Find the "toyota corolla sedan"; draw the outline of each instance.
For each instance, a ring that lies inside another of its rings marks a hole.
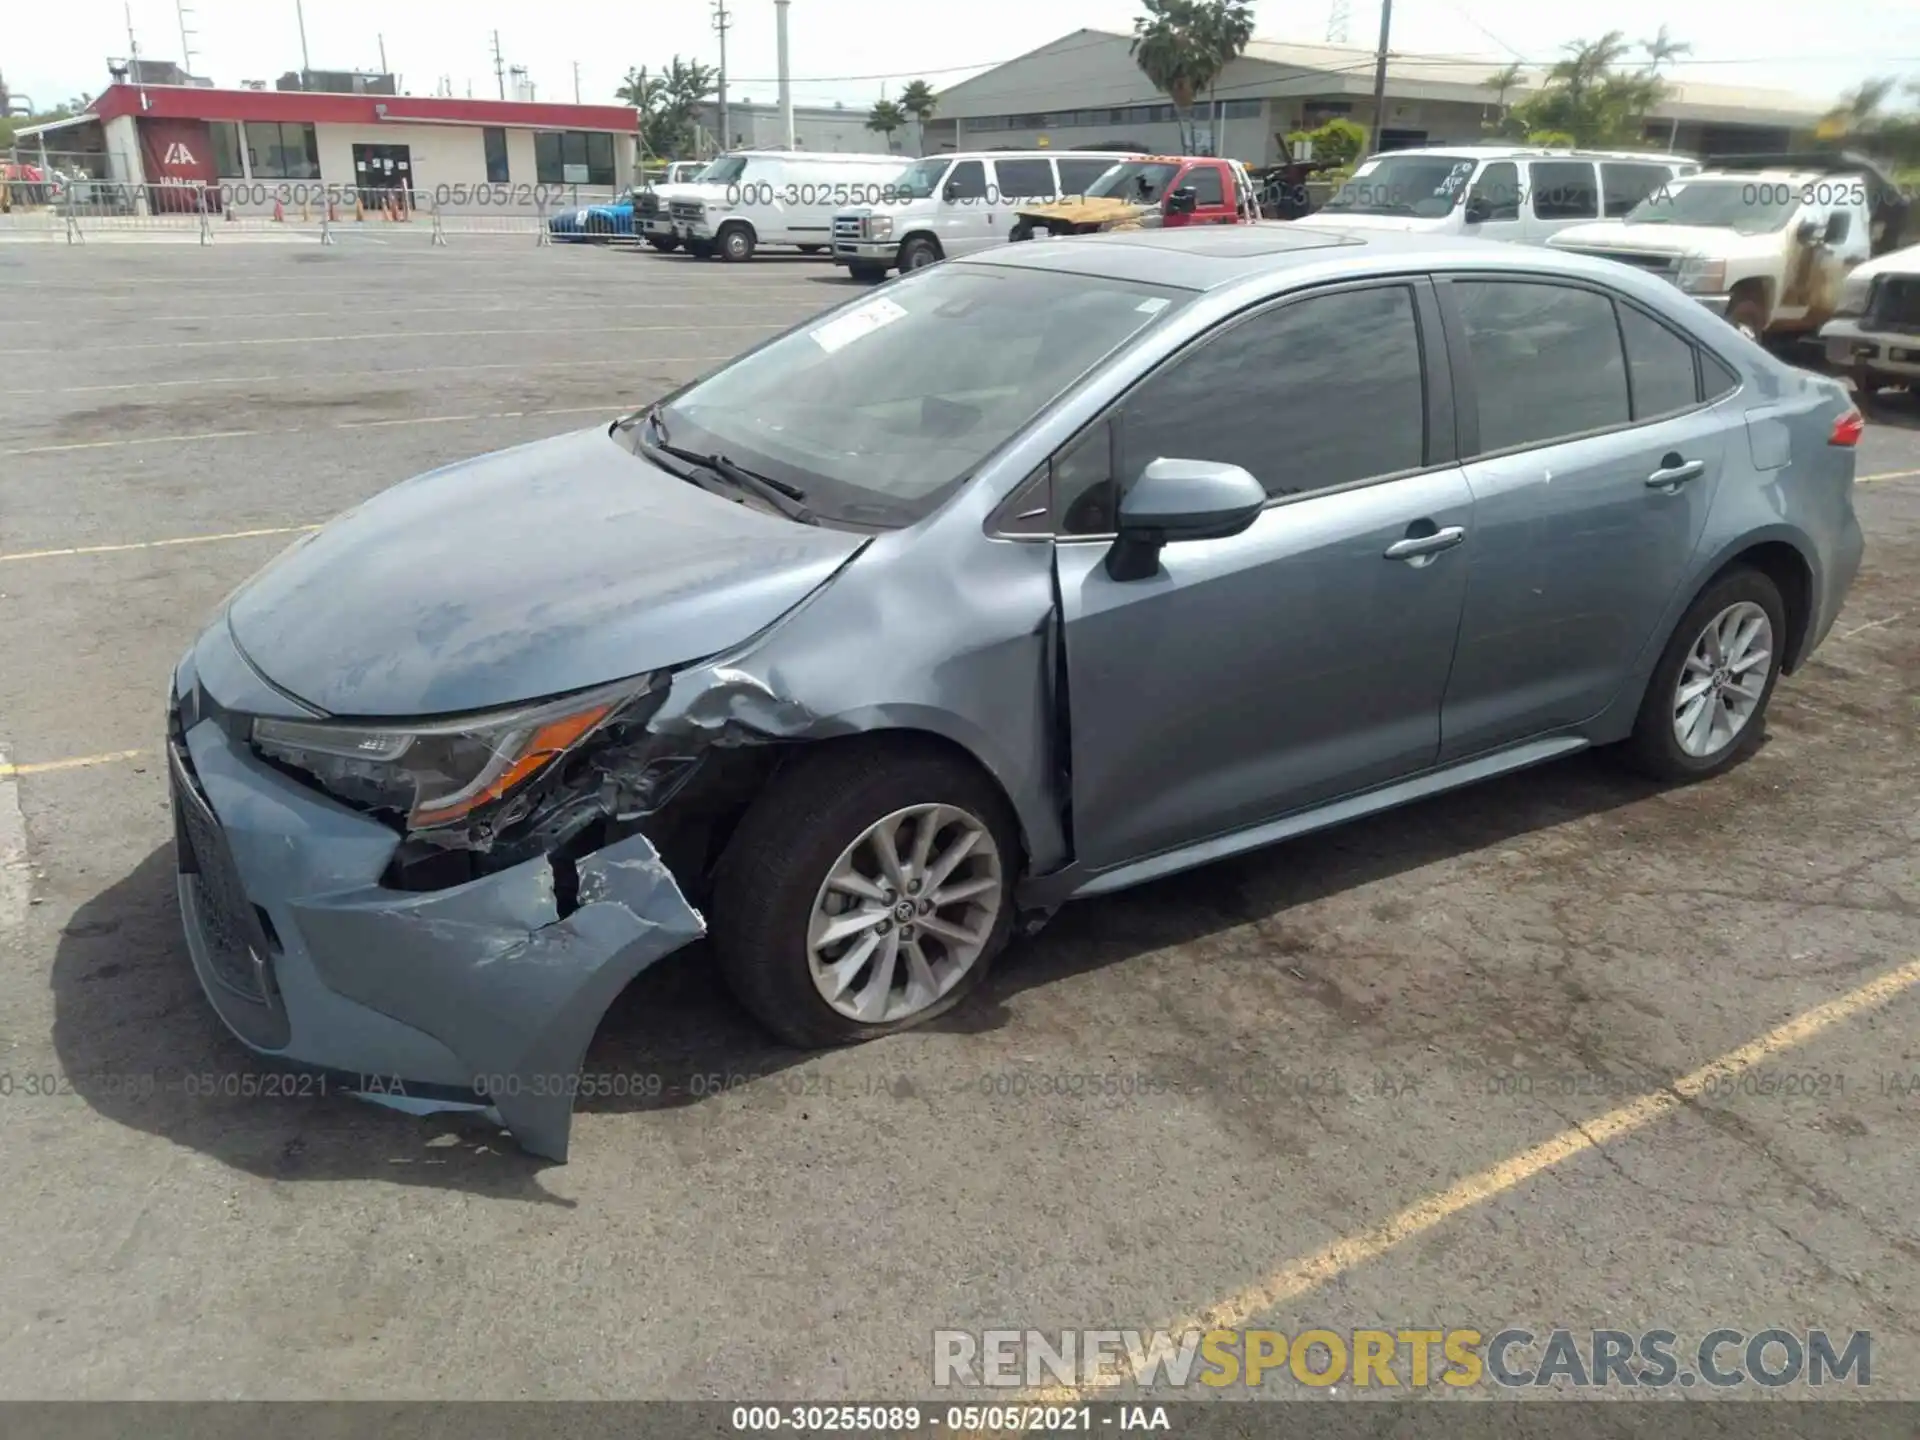
[[[1837,382],[1788,369],[1661,281],[1606,261],[1464,240],[1340,236],[1293,225],[1123,233],[1012,246],[932,267],[860,296],[619,421],[445,467],[383,492],[292,547],[233,595],[177,667],[168,708],[181,906],[192,960],[215,1009],[248,1046],[408,1107],[489,1106],[530,1152],[564,1159],[574,1098],[583,1054],[608,1004],[636,974],[699,939],[745,1008],[796,1047],[875,1039],[963,1004],[1017,926],[1030,931],[1060,906],[1599,745],[1672,782],[1714,776],[1758,744],[1771,691],[1827,634],[1862,556],[1851,496],[1860,419]]]

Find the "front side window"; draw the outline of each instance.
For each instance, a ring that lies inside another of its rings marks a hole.
[[[1116,467],[1123,486],[1157,458],[1209,460],[1239,465],[1259,479],[1271,497],[1291,496],[1420,468],[1425,462],[1425,407],[1420,338],[1412,290],[1402,284],[1297,299],[1234,324],[1180,356],[1137,388],[1123,406]]]
[[[1474,182],[1470,194],[1470,212],[1466,218],[1475,223],[1490,221],[1517,221],[1520,217],[1520,182],[1518,165],[1510,161],[1490,162]]]
[[[1558,284],[1514,281],[1455,280],[1450,286],[1464,326],[1470,355],[1482,453],[1550,442],[1629,422],[1631,412],[1621,339],[1611,300],[1596,292]]]
[[[1420,155],[1387,155],[1363,163],[1323,208],[1335,214],[1369,214],[1443,218],[1461,201],[1480,161],[1471,156]]]
[[[1083,374],[1186,302],[1191,293],[1129,281],[1009,267],[947,265],[928,268],[803,325],[683,391],[662,408],[669,444],[716,454],[802,490],[816,513],[861,524],[907,524],[932,510],[990,454],[1022,429]]]
[[[1599,212],[1594,165],[1590,162],[1534,161],[1530,164],[1533,213],[1538,220],[1569,220],[1597,218]]]
[[[943,188],[943,198],[954,201],[972,201],[986,199],[987,186],[985,166],[978,160],[960,162],[954,166]]]

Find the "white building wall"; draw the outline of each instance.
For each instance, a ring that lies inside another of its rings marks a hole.
[[[103,122],[102,130],[112,178],[129,184],[144,185],[146,180],[135,118],[129,114]]]

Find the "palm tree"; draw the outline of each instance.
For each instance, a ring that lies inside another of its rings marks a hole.
[[[1889,76],[1867,79],[1844,96],[1840,104],[1823,116],[1816,128],[1816,137],[1822,139],[1838,139],[1872,130],[1880,122],[1882,108],[1899,83]]]
[[[893,133],[905,125],[907,116],[899,103],[886,99],[881,99],[874,104],[866,121],[865,128],[883,134],[886,138],[888,150],[893,148]]]
[[[656,153],[656,141],[662,137],[657,135],[659,117],[666,99],[666,84],[659,76],[650,76],[646,67],[629,70],[614,98],[633,107],[638,113],[638,133],[642,156]]]
[[[1482,82],[1483,87],[1496,92],[1496,105],[1498,113],[1491,128],[1497,129],[1504,125],[1509,112],[1507,97],[1510,91],[1519,87],[1524,77],[1524,68],[1518,60],[1491,75]]]
[[[1640,48],[1646,52],[1650,66],[1656,73],[1662,65],[1692,52],[1691,43],[1673,41],[1669,35],[1668,26],[1663,23],[1653,39],[1640,41]]]
[[[1252,12],[1248,0],[1141,0],[1144,14],[1136,17],[1130,52],[1149,81],[1172,100],[1181,124],[1183,149],[1190,149],[1191,110],[1196,95],[1212,86],[1223,69],[1244,50],[1252,35]]]
[[[916,130],[916,150],[925,153],[924,127],[933,116],[937,108],[938,98],[928,81],[916,78],[905,86],[897,103],[902,111],[914,119]]]

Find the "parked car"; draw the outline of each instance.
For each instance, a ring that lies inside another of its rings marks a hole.
[[[635,202],[638,191],[630,187],[609,201],[587,204],[555,213],[548,220],[548,230],[554,240],[566,242],[609,243],[616,238],[634,237]]]
[[[1861,397],[1868,397],[1889,384],[1920,388],[1920,243],[1862,263],[1848,275],[1832,318],[1819,332],[1829,364],[1849,375]]]
[[[1241,161],[1209,157],[1182,157],[1146,155],[1116,162],[1087,188],[1086,194],[1050,200],[1020,202],[1009,238],[1015,241],[1098,232],[1111,229],[1254,223],[1260,219],[1253,181]]]
[[[1637,203],[1670,181],[1701,168],[1691,157],[1651,152],[1586,151],[1505,146],[1454,146],[1386,152],[1368,159],[1305,223],[1349,233],[1390,230],[1536,243],[1574,224],[1627,214]]]
[[[1013,235],[1021,205],[1085,195],[1115,164],[1139,158],[1134,152],[1032,150],[963,152],[927,157],[915,163],[874,201],[842,208],[833,219],[832,260],[857,279],[880,280],[891,270],[909,271],[1004,243]]]
[[[972,992],[1018,922],[1030,930],[1059,907],[1601,744],[1668,781],[1717,775],[1756,746],[1777,676],[1800,667],[1829,631],[1862,556],[1852,497],[1859,418],[1840,382],[1788,368],[1652,276],[1545,249],[1267,225],[1127,232],[996,247],[861,294],[622,420],[431,471],[372,498],[286,551],[232,595],[178,665],[167,707],[181,902],[191,959],[215,1008],[243,1042],[409,1106],[490,1104],[528,1150],[564,1158],[580,1059],[608,1004],[635,974],[708,932],[713,965],[769,1030],[800,1047],[868,1040],[932,1019]]]
[[[1666,278],[1750,337],[1815,333],[1832,315],[1848,272],[1875,253],[1875,237],[1898,190],[1879,172],[1835,157],[1807,158],[1759,156],[1715,161],[1715,168],[1682,178],[1652,194],[1620,220],[1565,229],[1549,241],[1555,247],[1632,264]]]
[[[791,246],[809,254],[825,251],[831,242],[833,216],[838,208],[868,198],[878,199],[907,167],[902,157],[877,154],[769,151],[730,155],[714,163],[695,183],[674,194],[668,207],[673,235],[691,254],[742,263],[764,246]]]

